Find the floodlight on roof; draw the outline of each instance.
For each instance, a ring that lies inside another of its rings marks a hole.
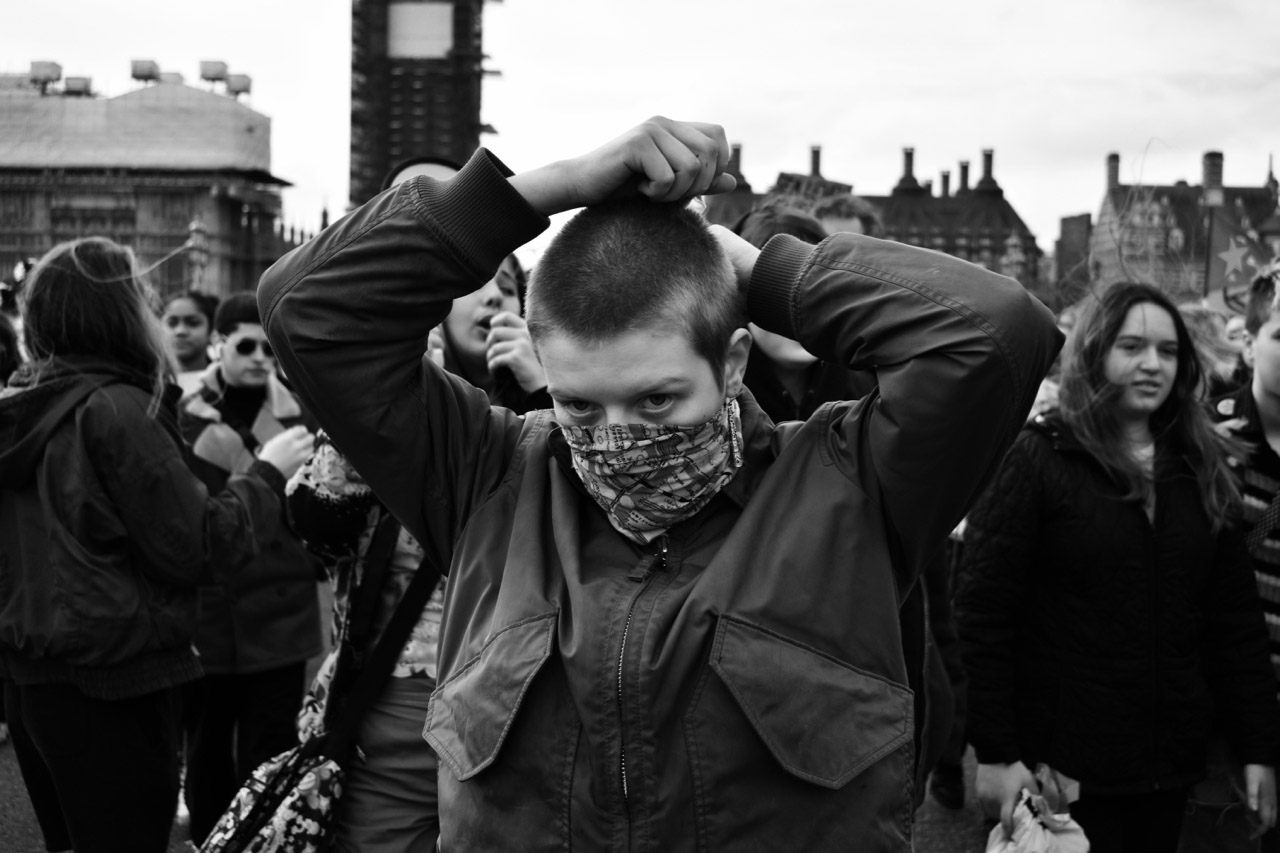
[[[64,95],[79,96],[88,96],[92,94],[91,78],[84,76],[68,76],[65,80],[63,89]]]
[[[226,62],[220,61],[200,61],[200,75],[201,79],[209,82],[225,82],[228,78],[228,67]]]
[[[62,76],[62,68],[59,63],[48,61],[32,61],[30,69],[30,80],[33,84],[44,85],[59,81]]]
[[[145,82],[154,82],[159,80],[160,76],[160,70],[157,62],[150,60],[131,60],[131,73],[132,79]]]
[[[235,96],[242,94],[248,94],[251,89],[251,76],[243,74],[231,74],[226,77],[226,90],[228,95]]]

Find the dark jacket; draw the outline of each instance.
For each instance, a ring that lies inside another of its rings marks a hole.
[[[457,297],[488,280],[504,256],[548,225],[505,182],[505,168],[483,151],[451,182],[411,181],[378,197],[272,267],[259,290],[265,328],[299,393],[385,503],[451,571],[440,643],[439,680],[426,720],[426,735],[439,756],[443,850],[848,850],[909,850],[915,762],[914,713],[897,611],[922,565],[955,525],[1017,432],[1060,340],[1049,314],[1016,283],[947,256],[863,237],[838,235],[816,248],[778,237],[759,258],[749,295],[752,318],[830,360],[863,370],[877,364],[880,390],[859,402],[825,405],[808,422],[777,429],[743,393],[744,467],[702,511],[644,549],[617,534],[565,465],[563,439],[547,410],[519,418],[421,356],[421,341]]]
[[[317,583],[320,569],[282,513],[273,513],[256,521],[266,544],[249,566],[242,570],[214,562],[212,583],[200,586],[199,628],[195,639],[204,669],[211,673],[254,673],[306,660],[322,650]],[[254,463],[257,448],[285,429],[303,423],[303,413],[295,398],[274,376],[270,378],[264,402],[251,424],[231,423],[223,419],[221,379],[215,364],[206,374],[199,392],[184,399],[180,408],[182,432],[190,446],[189,465],[213,492],[235,475]]]
[[[146,414],[151,394],[144,381],[106,363],[56,362],[31,386],[19,377],[0,405],[0,668],[18,682],[67,682],[100,699],[138,695],[194,679],[201,673],[191,649],[196,613],[196,584],[208,576],[210,561],[238,571],[259,551],[264,519],[280,518],[284,480],[275,468],[258,462],[213,497],[185,465],[176,424],[176,386],[154,419]]]
[[[1207,739],[1217,713],[1242,763],[1272,764],[1278,744],[1274,677],[1268,662],[1265,629],[1244,542],[1234,526],[1213,533],[1192,470],[1161,447],[1157,458],[1154,526],[1139,502],[1122,500],[1125,491],[1055,418],[1040,416],[1019,437],[994,483],[969,515],[957,604],[969,687],[969,738],[980,762],[1044,762],[1098,792],[1133,793],[1191,784],[1204,774]]]
[[[857,400],[869,393],[875,386],[875,372],[858,372],[849,370],[840,365],[817,361],[806,369],[804,386],[800,400],[794,397],[779,378],[777,363],[758,347],[752,347],[743,380],[761,408],[776,423],[792,420],[807,420],[824,403],[836,400]]]

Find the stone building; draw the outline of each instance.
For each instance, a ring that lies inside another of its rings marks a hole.
[[[1197,299],[1207,295],[1206,276],[1211,260],[1211,242],[1216,245],[1223,234],[1211,241],[1210,221],[1215,210],[1219,215],[1219,229],[1228,228],[1264,244],[1280,239],[1280,221],[1273,216],[1277,209],[1277,194],[1280,184],[1270,170],[1262,185],[1251,187],[1227,187],[1223,185],[1223,154],[1212,151],[1203,154],[1201,184],[1193,185],[1182,179],[1170,185],[1121,184],[1119,154],[1110,153],[1106,161],[1106,192],[1089,243],[1091,285],[1097,289],[1128,280],[1154,283],[1162,287],[1176,300]]]
[[[1007,199],[992,172],[994,151],[983,151],[983,175],[970,187],[969,161],[961,161],[958,186],[952,191],[949,171],[942,172],[939,192],[935,193],[931,181],[920,182],[914,175],[914,149],[904,148],[903,173],[888,195],[858,195],[878,212],[880,237],[945,252],[1017,279],[1035,293],[1042,286],[1040,264],[1042,254],[1033,235]],[[811,208],[826,196],[852,192],[852,184],[833,181],[821,175],[821,148],[811,148],[810,174],[781,173],[772,190],[762,195],[751,192],[749,185],[723,197],[711,197],[707,216],[714,222],[729,225],[761,199],[774,193],[797,201]],[[741,182],[741,145],[734,145],[729,170]]]
[[[62,78],[54,63],[33,63],[32,73],[0,75],[0,273],[6,276],[22,259],[39,256],[57,243],[82,236],[102,235],[134,248],[158,289],[166,295],[194,285],[219,295],[255,287],[261,272],[296,242],[281,226],[281,188],[290,184],[271,173],[271,120],[237,100],[250,83],[246,77],[205,69],[223,84],[221,93],[184,85],[179,74],[160,75],[153,62],[134,62],[134,71],[141,87],[116,97],[97,97],[88,78]]]
[[[463,164],[479,145],[479,133],[492,130],[480,122],[482,67],[482,0],[352,0],[352,72],[350,198],[352,205],[363,204],[380,190],[385,177],[405,161],[425,156]]]

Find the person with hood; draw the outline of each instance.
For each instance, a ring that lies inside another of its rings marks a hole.
[[[213,562],[239,570],[266,544],[260,521],[281,518],[284,482],[310,452],[310,441],[297,430],[263,446],[256,460],[215,495],[187,468],[177,424],[175,372],[153,309],[153,292],[139,274],[131,251],[103,238],[86,238],[55,246],[36,266],[23,291],[25,331],[31,361],[15,375],[0,399],[0,676],[5,682],[5,706],[19,764],[49,851],[166,851],[178,790],[178,723],[174,689],[201,676],[200,662],[192,647],[199,585]]]

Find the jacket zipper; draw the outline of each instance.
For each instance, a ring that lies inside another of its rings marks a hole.
[[[617,666],[617,704],[621,722],[624,715],[623,682],[623,671],[626,648],[630,628],[636,604],[647,588],[656,568],[664,571],[667,566],[668,539],[665,534],[660,537],[658,552],[643,558],[627,577],[631,581],[644,584],[640,591],[633,597],[629,605],[621,638]],[[626,765],[626,753],[623,733],[620,727],[620,776],[624,805],[629,805],[629,794]]]

